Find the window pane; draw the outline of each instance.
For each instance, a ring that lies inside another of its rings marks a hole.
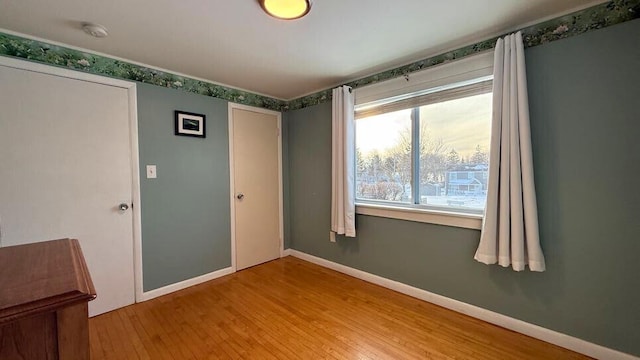
[[[490,130],[492,106],[492,94],[489,93],[428,105],[420,107],[420,204],[448,208],[452,210],[485,210],[488,171],[488,154],[490,139]]]
[[[411,109],[407,109],[356,120],[356,197],[360,199],[378,200],[410,203],[412,198],[411,179]]]

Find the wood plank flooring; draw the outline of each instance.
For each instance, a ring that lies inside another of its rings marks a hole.
[[[124,308],[90,319],[91,359],[364,359],[588,359],[582,355],[380,287],[292,257],[286,257],[156,299]]]

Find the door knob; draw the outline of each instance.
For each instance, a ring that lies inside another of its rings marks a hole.
[[[129,209],[129,205],[125,203],[120,203],[118,207],[120,211],[125,211]]]
[[[236,196],[236,197],[238,200],[242,200],[243,199],[245,195],[242,193],[238,193]]]

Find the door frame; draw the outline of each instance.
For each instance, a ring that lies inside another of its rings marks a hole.
[[[284,235],[283,212],[283,186],[282,141],[282,116],[281,112],[229,102],[228,107],[229,159],[230,181],[230,207],[231,261],[232,272],[237,272],[236,255],[235,202],[235,192],[234,142],[233,119],[233,110],[236,109],[271,115],[275,115],[277,119],[278,139],[278,180],[279,234],[280,257],[283,258],[284,248]]]
[[[141,208],[140,185],[139,156],[138,131],[137,104],[137,92],[135,83],[82,72],[23,60],[0,56],[0,66],[61,77],[121,88],[127,90],[129,107],[129,128],[132,174],[131,184],[132,204],[131,208],[132,214],[133,254],[134,285],[135,303],[143,301],[143,290],[141,228]]]

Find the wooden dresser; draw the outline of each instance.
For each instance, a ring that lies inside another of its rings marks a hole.
[[[59,359],[64,360],[69,359],[78,360],[89,359],[88,301],[95,299],[96,293],[80,248],[79,242],[74,239],[62,239],[37,243],[0,248],[0,359],[4,360]]]

